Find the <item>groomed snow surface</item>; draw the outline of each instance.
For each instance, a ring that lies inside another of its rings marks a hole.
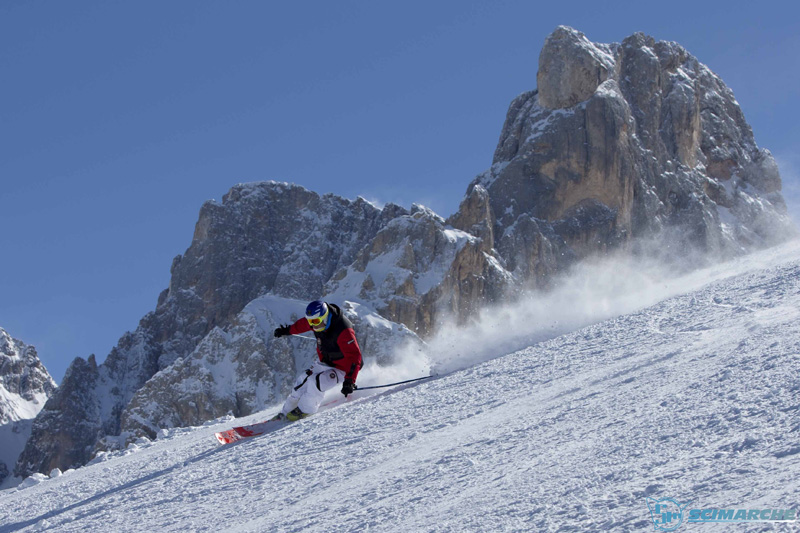
[[[143,441],[118,454],[100,457],[94,464],[47,479],[31,479],[0,495],[0,532],[23,531],[653,531],[645,497],[671,498],[697,508],[800,509],[800,247],[796,243],[762,254],[759,261],[715,269],[717,281],[643,309],[607,320],[415,385],[358,398],[267,435],[219,447],[212,433],[235,425],[263,420],[276,410],[200,427],[165,431],[154,443]],[[800,524],[750,524],[683,524],[678,531],[784,531],[800,529]]]

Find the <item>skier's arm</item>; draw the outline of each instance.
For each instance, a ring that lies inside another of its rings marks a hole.
[[[345,379],[350,380],[355,383],[359,371],[363,364],[361,351],[355,336],[354,329],[346,329],[338,336],[337,343],[341,351],[344,356],[341,367],[345,370],[346,374]]]
[[[309,323],[305,318],[301,318],[289,327],[290,334],[295,335],[304,333],[309,331],[312,329]]]

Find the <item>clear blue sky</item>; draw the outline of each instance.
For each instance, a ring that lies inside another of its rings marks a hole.
[[[125,331],[135,329],[141,316],[155,308],[157,296],[168,284],[171,259],[188,248],[201,203],[220,198],[235,183],[273,179],[298,183],[314,191],[402,204],[423,203],[446,217],[455,210],[470,180],[489,166],[510,99],[536,86],[537,58],[545,37],[559,24],[574,26],[595,42],[617,42],[636,31],[682,44],[726,81],[736,94],[761,146],[771,149],[782,167],[785,189],[797,209],[800,132],[800,27],[797,8],[788,2],[402,2],[34,1],[0,1],[0,251],[0,327],[33,346],[58,382],[72,358],[96,353],[101,361]]]

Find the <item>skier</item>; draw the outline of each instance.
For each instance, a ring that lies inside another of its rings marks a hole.
[[[288,335],[294,335],[313,330],[317,343],[317,352],[319,360],[298,376],[293,391],[286,400],[281,412],[272,419],[295,421],[317,412],[326,391],[342,383],[341,393],[346,397],[356,389],[355,383],[359,371],[363,365],[361,351],[355,336],[353,325],[337,305],[317,300],[310,303],[306,309],[306,316],[290,326],[282,325],[274,330],[274,336],[277,338]]]

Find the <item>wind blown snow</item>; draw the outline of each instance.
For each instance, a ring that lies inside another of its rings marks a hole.
[[[551,290],[544,292],[535,292],[504,305],[484,309],[477,318],[466,327],[453,324],[442,328],[435,337],[428,342],[424,354],[418,352],[403,354],[400,360],[407,364],[419,357],[425,357],[435,373],[446,373],[465,368],[607,319],[640,310],[667,298],[690,292],[717,280],[792,257],[800,248],[800,244],[795,243],[760,254],[754,254],[679,276],[674,273],[674,267],[643,258],[620,255],[584,261],[559,278]]]

